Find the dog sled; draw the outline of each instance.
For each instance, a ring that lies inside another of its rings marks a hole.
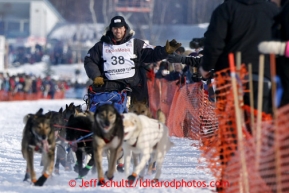
[[[90,85],[87,93],[84,97],[84,101],[85,101],[87,106],[87,110],[92,111],[90,112],[95,112],[98,107],[105,104],[113,104],[114,106],[120,114],[128,112],[128,108],[130,104],[130,94],[132,90],[131,88],[125,85],[121,90],[120,88],[121,91],[112,90],[108,90],[100,88],[99,90],[91,85]],[[120,82],[116,81],[114,82],[120,83],[124,85],[125,84]]]

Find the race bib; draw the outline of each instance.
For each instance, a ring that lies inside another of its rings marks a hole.
[[[123,44],[119,45],[114,45],[103,43],[103,58],[105,62],[104,63],[104,72],[107,79],[111,80],[115,80],[129,78],[135,75],[135,64],[133,60],[130,59],[134,58],[134,43],[133,39],[132,39],[127,42]]]

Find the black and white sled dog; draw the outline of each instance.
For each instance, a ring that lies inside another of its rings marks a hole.
[[[124,152],[125,168],[125,173],[128,177],[129,182],[132,183],[138,175],[144,176],[144,170],[146,163],[150,160],[150,164],[156,161],[156,169],[155,180],[158,180],[161,174],[161,170],[164,158],[167,152],[174,144],[170,141],[168,129],[166,125],[155,119],[150,118],[144,115],[138,115],[134,113],[123,113],[124,137],[123,148]],[[131,158],[131,152],[135,155],[141,155],[140,163],[136,166],[134,166],[133,173],[129,176],[129,170]],[[151,155],[154,156],[150,159]]]
[[[50,175],[52,174],[54,165],[55,151],[55,133],[51,125],[51,114],[43,115],[43,109],[41,108],[34,114],[29,114],[25,116],[23,120],[25,125],[23,132],[21,147],[22,154],[27,163],[26,168],[26,173],[24,179],[24,181],[28,180],[30,177],[35,186],[42,186]],[[42,153],[42,159],[44,167],[42,174],[37,180],[33,162],[34,152]]]
[[[83,112],[81,107],[80,105],[76,106],[73,102],[68,105],[66,103],[66,107],[62,113],[62,120],[58,122],[60,123],[54,123],[58,125],[57,129],[56,140],[56,158],[54,170],[54,173],[58,175],[60,174],[59,169],[60,163],[65,169],[65,171],[71,171],[72,169],[71,165],[75,162],[74,160],[75,154],[69,147],[68,149],[68,144],[65,139],[66,137],[66,130],[65,126],[67,123],[70,116],[78,113]],[[67,150],[69,151],[67,153],[66,149]],[[63,127],[59,126],[63,125]]]
[[[77,165],[75,167],[75,171],[78,172],[78,178],[83,178],[89,171],[94,165],[93,154],[92,141],[93,135],[92,131],[95,125],[94,120],[94,115],[92,112],[88,111],[83,111],[85,112],[76,112],[70,116],[66,125],[67,126],[66,131],[66,138],[69,142],[70,148],[75,152],[77,161]],[[83,155],[85,154],[89,155],[90,154],[92,155],[86,166],[83,169]]]
[[[106,172],[106,176],[109,180],[113,179],[114,173],[116,168],[116,164],[117,160],[120,156],[122,149],[122,144],[123,140],[124,132],[122,117],[115,108],[112,104],[106,104],[99,106],[95,112],[94,116],[95,122],[95,126],[93,130],[94,135],[93,138],[93,143],[94,155],[95,165],[97,169],[98,175],[98,186],[105,182],[104,174],[102,164],[102,157],[103,151],[109,150],[110,154],[108,161],[108,171]]]

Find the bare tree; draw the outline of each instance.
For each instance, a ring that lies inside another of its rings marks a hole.
[[[103,4],[102,9],[102,13],[104,17],[104,23],[107,23],[108,21],[106,16],[107,14],[107,3],[108,1],[107,0],[103,0],[103,2],[102,6]]]
[[[94,0],[90,0],[89,6],[89,10],[90,10],[93,23],[94,27],[95,27],[95,31],[96,37],[94,38],[98,39],[97,30],[97,18],[94,7]]]
[[[146,15],[145,19],[146,18],[149,28],[149,37],[148,39],[152,40],[153,28],[153,19],[154,13],[155,1],[153,0],[151,0],[150,7],[150,12]],[[155,42],[151,41],[150,44],[152,44]]]
[[[102,12],[104,20],[104,23],[107,24],[111,21],[110,20],[113,16],[113,15],[115,12],[114,7],[115,9],[115,4],[114,0],[103,0]]]
[[[161,25],[164,24],[166,13],[166,11],[168,7],[169,2],[167,1],[163,1],[162,4],[163,4],[163,8],[160,13],[159,16],[160,14],[160,23]],[[150,38],[153,45],[154,41],[155,43],[157,39],[159,39],[162,29],[161,27],[160,29],[155,32],[157,33],[151,33],[151,37]],[[153,16],[153,14],[151,14],[151,19]],[[153,26],[153,23],[150,25]],[[152,29],[152,28],[153,27],[149,28]],[[152,19],[151,20],[152,22]]]

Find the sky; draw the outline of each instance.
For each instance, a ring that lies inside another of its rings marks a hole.
[[[211,192],[211,187],[202,188],[194,187],[180,187],[176,188],[177,184],[181,184],[189,186],[204,186],[200,183],[205,183],[210,187],[209,183],[215,182],[206,166],[204,159],[200,157],[200,152],[197,147],[198,141],[181,138],[171,137],[171,139],[175,144],[167,154],[165,158],[160,179],[163,183],[163,187],[153,187],[146,181],[142,183],[137,182],[136,187],[130,188],[124,187],[120,184],[121,187],[94,187],[94,181],[98,177],[90,173],[84,178],[84,182],[90,187],[82,187],[82,180],[73,181],[78,175],[73,171],[64,171],[64,168],[60,166],[60,175],[52,175],[46,182],[43,187],[36,187],[27,182],[23,182],[26,166],[26,162],[22,156],[21,151],[21,146],[22,132],[24,128],[23,117],[29,113],[36,113],[40,108],[44,108],[44,113],[50,111],[58,111],[61,107],[65,108],[65,105],[74,102],[75,105],[83,105],[84,110],[86,106],[82,100],[72,99],[65,99],[61,100],[47,100],[29,101],[7,102],[0,102],[0,110],[1,114],[0,119],[1,128],[0,139],[0,193],[16,193],[20,192],[27,193],[39,193],[43,192],[47,193],[80,192],[113,192],[117,193],[126,192],[130,193],[139,192],[156,192],[154,193],[166,192],[170,193],[175,192],[193,193],[196,192]],[[40,154],[36,154],[34,162],[37,177],[41,176],[42,167],[40,164]],[[125,174],[116,172],[113,181],[119,183],[126,179]],[[154,179],[154,175],[145,175],[144,180]],[[107,165],[106,157],[103,157],[103,166],[106,171]],[[69,186],[74,183],[76,183],[74,187]]]

